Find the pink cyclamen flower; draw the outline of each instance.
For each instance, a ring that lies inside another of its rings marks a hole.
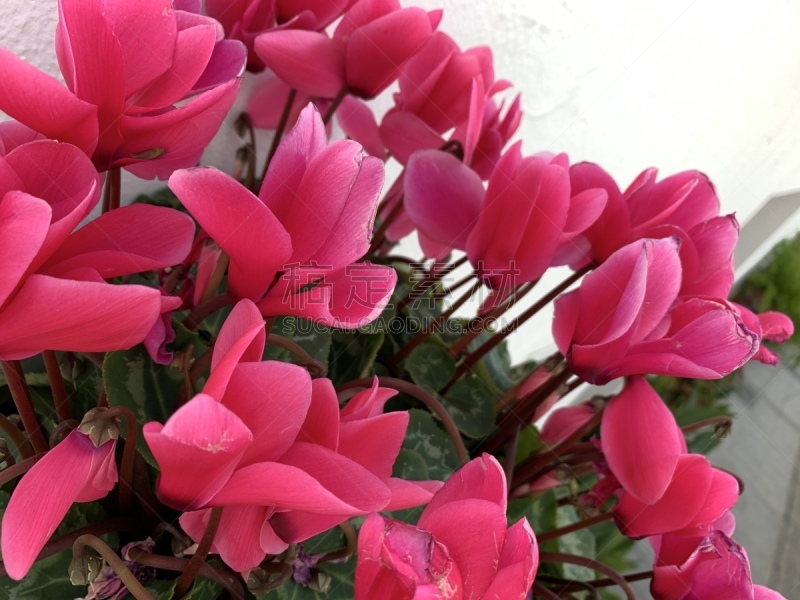
[[[154,206],[136,205],[111,211],[73,232],[99,201],[101,180],[88,158],[74,146],[40,139],[14,146],[14,142],[27,139],[14,134],[6,137],[0,157],[0,330],[0,359],[23,359],[47,349],[93,352],[127,349],[144,340],[161,313],[178,306],[179,298],[163,297],[158,290],[138,285],[110,285],[105,279],[179,264],[188,253],[194,228],[191,219],[177,211]],[[17,124],[2,124],[0,131],[21,133],[22,129]]]
[[[217,131],[236,96],[246,51],[239,42],[222,40],[222,28],[214,19],[173,8],[171,0],[59,0],[60,18],[56,38],[56,52],[67,87],[0,47],[0,60],[4,73],[0,86],[0,109],[49,138],[74,144],[90,156],[99,171],[122,166],[142,178],[166,177],[175,169],[195,165],[205,147]],[[189,97],[189,101],[178,108],[176,104]]]
[[[374,514],[369,516],[362,526],[358,542],[358,559],[355,578],[355,600],[367,600],[379,597],[388,600],[409,600],[423,598],[446,600],[523,600],[529,591],[538,567],[538,546],[533,532],[524,518],[509,528],[506,519],[506,479],[502,468],[493,456],[485,454],[458,470],[434,496],[422,514],[416,527]]]
[[[745,549],[731,538],[735,524],[733,516],[727,512],[710,526],[709,531],[697,536],[661,535],[650,539],[656,554],[651,585],[651,592],[655,600],[689,600],[705,598],[739,598],[749,600],[785,600],[781,594],[769,589],[752,583],[749,560]]]
[[[735,303],[731,303],[733,307],[738,313],[748,328],[758,333],[761,341],[765,340],[780,343],[787,341],[794,334],[794,325],[790,318],[782,313],[775,311],[769,311],[757,314],[742,306]],[[757,351],[752,358],[765,364],[776,365],[780,358],[768,348],[760,343]]]
[[[114,486],[118,477],[114,454],[116,440],[109,440],[97,448],[86,434],[73,430],[65,439],[42,457],[21,479],[11,496],[3,516],[1,532],[3,566],[11,579],[20,580],[27,574],[37,556],[63,519],[72,504],[76,502],[90,502],[105,497]]]
[[[255,301],[264,315],[298,315],[335,327],[356,328],[374,320],[387,304],[396,283],[396,274],[392,268],[355,262],[368,251],[377,200],[383,180],[383,165],[378,159],[363,155],[361,147],[353,141],[341,140],[327,145],[324,124],[315,108],[310,105],[303,112],[298,123],[279,146],[257,197],[232,178],[212,168],[201,168],[176,172],[170,179],[170,187],[210,236],[223,248],[230,258],[228,289],[232,297]]]
[[[422,47],[438,23],[440,12],[429,13],[417,7],[401,8],[398,0],[361,0],[348,9],[330,39],[325,33],[288,29],[267,32],[258,37],[255,43],[256,52],[268,67],[293,88],[313,96],[332,98],[345,89],[356,96],[373,98],[397,79],[402,64]]]
[[[183,512],[180,525],[197,541],[201,538],[212,507],[222,507],[221,523],[212,548],[233,569],[245,573],[262,562],[267,554],[276,554],[351,517],[383,509],[408,508],[428,501],[439,482],[407,482],[391,478],[392,466],[402,444],[408,421],[407,412],[382,413],[383,405],[395,391],[375,387],[354,397],[341,411],[332,383],[326,379],[313,380],[300,366],[274,361],[261,361],[266,337],[263,318],[254,304],[245,299],[236,305],[222,328],[212,356],[211,374],[202,392],[178,410],[164,425],[153,422],[144,425],[143,433],[161,469],[156,491],[162,502]]]
[[[557,345],[574,372],[586,381],[601,384],[622,376],[646,373],[710,379],[720,378],[744,364],[758,349],[758,334],[748,329],[740,317],[724,300],[711,298],[693,298],[677,302],[681,281],[681,266],[676,240],[670,239],[640,240],[620,249],[596,270],[585,277],[578,289],[561,296],[555,302],[553,333]]]

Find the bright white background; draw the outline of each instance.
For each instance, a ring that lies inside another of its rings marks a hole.
[[[772,195],[800,187],[800,82],[800,5],[786,0],[762,0],[758,3],[726,0],[672,0],[668,2],[632,0],[470,0],[416,0],[425,7],[446,9],[441,27],[466,47],[487,43],[494,49],[497,75],[510,80],[522,93],[525,116],[520,133],[527,153],[543,150],[567,151],[573,161],[590,160],[605,166],[623,187],[642,169],[655,164],[664,176],[689,167],[705,171],[717,187],[725,212],[735,212],[743,223]],[[57,0],[0,0],[0,43],[51,74],[58,75],[52,41],[57,15]],[[515,340],[515,356],[545,352],[549,331],[546,315]],[[241,143],[229,127],[224,127],[204,161],[229,169],[234,148]],[[126,197],[142,187],[128,178],[124,190]]]

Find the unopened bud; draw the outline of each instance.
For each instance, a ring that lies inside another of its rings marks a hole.
[[[728,419],[715,425],[713,435],[715,438],[722,439],[727,438],[731,433],[733,424],[732,420]]]
[[[327,573],[320,571],[315,571],[310,582],[308,583],[307,587],[313,591],[324,594],[327,594],[330,589],[332,581],[332,577]]]
[[[64,380],[70,382],[76,381],[83,373],[85,369],[85,365],[83,361],[70,352],[64,352],[59,361],[59,369]]]
[[[86,414],[77,429],[80,432],[88,436],[96,447],[99,447],[110,440],[119,438],[120,432],[119,424],[115,416],[106,416],[107,408],[99,407],[91,410]]]
[[[78,586],[83,585],[83,586],[91,584],[101,572],[103,565],[102,559],[86,552],[82,552],[73,556],[73,558],[69,566],[69,577],[72,584]]]

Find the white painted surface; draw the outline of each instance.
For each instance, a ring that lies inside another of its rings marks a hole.
[[[705,0],[664,2],[627,0],[482,0],[418,0],[414,3],[429,8],[444,7],[445,15],[441,27],[466,47],[487,43],[494,49],[497,75],[510,80],[522,92],[525,117],[520,133],[527,153],[543,150],[567,151],[573,161],[590,160],[603,165],[624,187],[641,169],[656,164],[664,176],[689,167],[705,171],[717,186],[724,212],[736,212],[744,222],[772,195],[800,188],[800,64],[800,12],[796,0],[764,0],[756,4],[739,1]],[[58,75],[52,40],[57,18],[57,0],[1,0],[0,5],[0,43],[51,74]],[[544,315],[515,338],[513,352],[520,358],[549,351],[549,315]],[[234,111],[203,161],[230,169],[234,149],[241,143],[228,123],[237,115]],[[144,185],[129,176],[124,183],[124,195],[131,197]]]

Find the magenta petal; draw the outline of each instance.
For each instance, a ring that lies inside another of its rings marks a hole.
[[[420,527],[427,528],[427,519],[440,509],[453,502],[464,500],[478,499],[496,504],[505,513],[507,498],[507,486],[505,473],[496,458],[491,455],[485,453],[480,457],[472,460],[452,475],[422,513],[418,523]],[[450,512],[449,508],[443,512]]]
[[[503,507],[494,502],[478,499],[450,501],[442,510],[429,511],[427,508],[421,517],[418,526],[431,532],[436,539],[443,543],[458,566],[462,576],[464,585],[463,589],[465,598],[481,598],[495,577],[498,569],[501,553],[506,540],[507,522]],[[448,487],[446,483],[440,494]]]
[[[402,445],[408,424],[409,418],[407,411],[393,412],[362,420],[340,424],[338,453],[356,462],[366,468],[385,482],[391,475],[393,465]]]
[[[114,26],[114,34],[120,44],[125,76],[125,97],[129,96],[153,81],[167,70],[173,61],[177,32],[176,18],[172,11],[172,2],[168,0],[141,0],[133,4],[125,0],[105,0],[104,13]]]
[[[96,448],[86,435],[73,430],[65,439],[46,454],[24,475],[15,489],[4,512],[0,533],[4,568],[12,579],[19,580],[25,576],[39,553],[62,520],[73,502],[96,500],[105,496],[116,481],[116,477],[104,476],[105,488],[89,489],[100,471],[109,469],[108,457],[112,456],[117,442],[109,441]]]
[[[314,443],[331,449],[335,451],[338,446],[339,426],[339,409],[338,398],[332,380],[325,378],[320,378],[312,381],[311,403],[301,429],[297,435],[297,441]]]
[[[68,237],[57,253],[43,268],[43,272],[57,276],[62,275],[72,270],[89,267],[97,270],[103,278],[107,278],[148,271],[180,264],[190,252],[195,228],[190,217],[173,209],[143,204],[134,204],[105,213]]]
[[[719,469],[713,468],[710,486],[702,508],[695,516],[691,524],[690,529],[680,534],[687,534],[696,533],[701,536],[711,526],[728,512],[737,503],[740,493],[739,484],[735,477]],[[722,528],[714,526],[718,529]]]
[[[135,285],[114,285],[90,281],[63,280],[42,275],[31,275],[21,289],[0,313],[0,357],[7,360],[26,358],[47,349],[82,352],[100,352],[127,349],[143,341],[161,312],[161,293],[156,289]]]
[[[345,96],[336,112],[337,119],[342,129],[346,135],[363,146],[366,152],[377,158],[384,159],[386,155],[384,144],[380,137],[378,126],[371,109],[362,101],[352,96]]]
[[[392,12],[355,29],[347,40],[346,61],[346,77],[348,86],[355,94],[365,98],[373,98],[397,79],[400,67],[406,60],[421,48],[432,32],[429,16],[423,9],[416,7],[409,7]]]
[[[679,429],[672,413],[643,377],[634,377],[629,380],[623,392],[613,398],[607,404],[602,418],[601,433],[604,454],[611,470],[626,492],[646,504],[651,504],[661,497],[671,482],[682,448]]]
[[[758,320],[762,330],[763,339],[782,343],[788,340],[794,334],[794,324],[788,316],[782,313],[775,311],[767,311],[758,315]]]
[[[421,232],[434,240],[454,248],[465,250],[467,239],[479,216],[484,199],[485,191],[479,176],[451,154],[435,150],[415,152],[409,159],[404,180],[404,206],[410,218]]]
[[[311,95],[326,98],[334,98],[344,85],[344,56],[342,48],[325,35],[316,32],[297,30],[273,30],[259,36],[255,42],[255,51],[268,67],[291,87]]]
[[[205,394],[198,394],[173,414],[164,426],[154,421],[143,426],[143,434],[161,470],[157,485],[157,492],[160,500],[169,506],[178,510],[193,510],[203,506],[227,483],[245,450],[252,442],[253,436],[244,423],[231,411],[212,397]]]
[[[508,529],[504,547],[500,556],[497,574],[487,590],[480,600],[524,600],[534,580],[539,562],[539,553],[538,546],[534,533],[526,519],[522,519]]]
[[[241,459],[240,466],[244,466],[257,462],[276,460],[293,444],[302,426],[311,402],[311,380],[307,371],[300,366],[276,361],[241,363],[234,370],[222,398],[222,403],[239,416],[252,433],[253,441]]]
[[[20,283],[21,279],[33,261],[47,234],[51,217],[51,209],[47,203],[22,192],[10,192],[5,194],[0,202],[0,308]]]
[[[282,225],[262,202],[234,179],[213,168],[203,167],[175,172],[170,178],[169,186],[198,221],[203,228],[230,256],[228,288],[235,296],[256,301],[264,294],[274,278],[274,274],[283,269],[292,252],[290,237]],[[254,246],[252,240],[270,239],[269,249]]]
[[[262,506],[235,505],[223,507],[218,532],[214,539],[214,550],[219,553],[224,563],[237,572],[244,573],[258,566],[266,558],[266,553],[261,544],[261,531],[271,513],[269,508]]]
[[[268,78],[256,84],[248,99],[245,111],[251,118],[254,126],[261,129],[276,130],[291,88],[287,84],[273,74]],[[309,103],[310,98],[307,94],[297,93],[294,100],[287,123],[293,123],[297,121],[302,109]],[[273,160],[272,166],[277,157],[277,153]]]
[[[0,64],[3,76],[0,80],[0,109],[13,118],[50,138],[72,143],[86,153],[91,155],[97,144],[98,134],[97,107],[77,98],[57,80],[23,61],[4,48],[0,48]]]
[[[614,513],[622,533],[629,537],[638,538],[681,530],[692,522],[695,517],[702,509],[712,482],[712,468],[704,456],[689,454],[679,457],[672,480],[662,496],[654,503],[646,504],[626,493],[622,494],[618,503],[614,508]]]
[[[397,391],[391,388],[384,388],[380,387],[378,378],[374,377],[372,387],[359,392],[349,400],[341,411],[340,418],[342,423],[345,423],[374,417],[383,413],[385,403],[391,398],[397,395]]]
[[[753,600],[786,600],[786,598],[779,593],[773,590],[763,586],[757,585],[753,585]]]
[[[411,481],[398,478],[388,478],[387,484],[392,494],[392,499],[384,510],[391,511],[417,507],[429,503],[434,494],[442,487],[443,482],[439,481]]]
[[[392,156],[402,164],[407,164],[410,156],[417,151],[437,148],[443,144],[442,137],[416,115],[410,112],[390,111],[383,119],[379,128],[381,138]]]
[[[565,440],[591,419],[595,415],[595,410],[591,403],[584,403],[574,406],[568,406],[557,409],[550,414],[541,429],[539,438],[541,442],[547,446],[552,447]]]
[[[366,514],[357,508],[352,506],[322,485],[317,479],[300,468],[280,463],[265,462],[250,465],[236,470],[218,494],[207,503],[211,506],[221,506],[241,504],[254,504],[266,506],[274,506],[279,509],[303,510],[322,515],[348,515]],[[267,486],[262,484],[267,481],[271,484]]]

